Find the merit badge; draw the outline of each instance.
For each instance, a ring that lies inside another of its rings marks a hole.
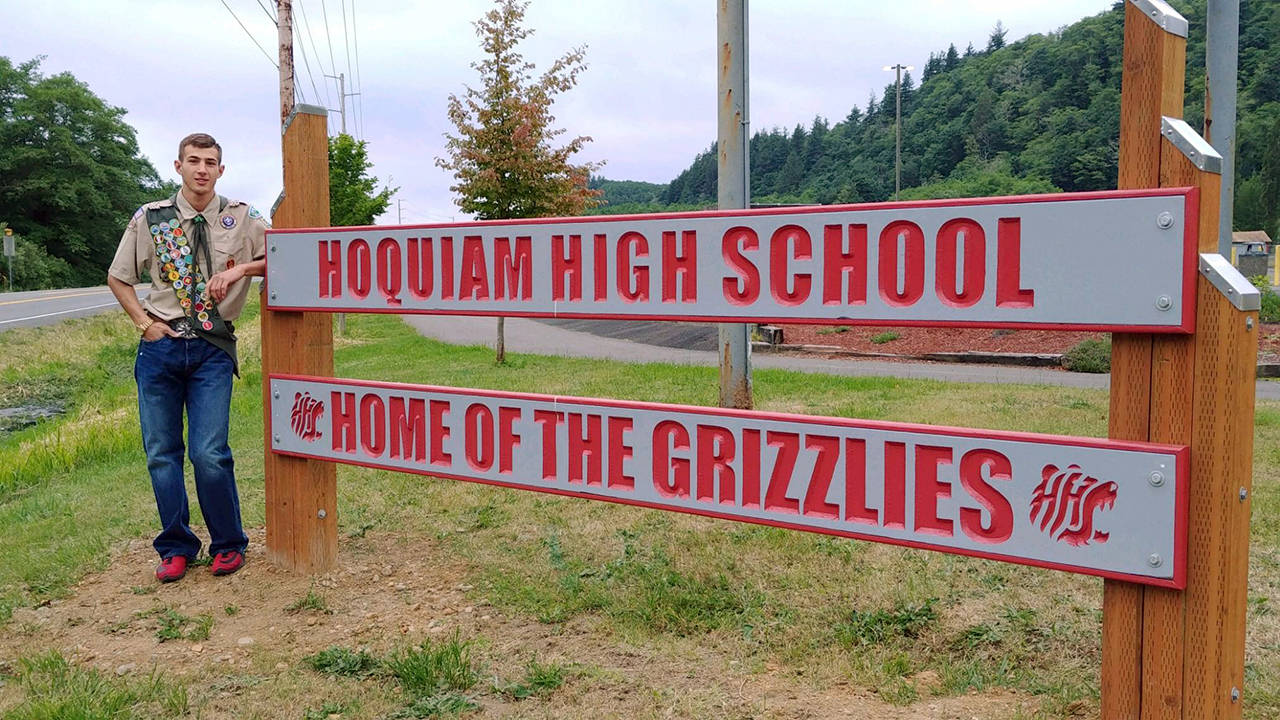
[[[208,312],[198,312],[197,317],[202,321],[207,321],[209,317]]]
[[[185,297],[180,301],[180,305],[184,308],[190,308],[192,303],[190,299]]]
[[[235,220],[233,216],[229,215],[226,215],[221,218],[221,223],[225,229],[232,229],[235,225]]]
[[[159,233],[160,231],[159,225],[152,224],[149,229],[150,233],[154,235]]]
[[[213,325],[210,321],[206,321],[202,323],[203,330],[210,331],[213,329]]]
[[[166,232],[170,230],[170,225],[168,221],[162,221],[159,225],[160,231]]]
[[[181,237],[185,234],[180,227],[172,229],[172,232],[175,237]]]

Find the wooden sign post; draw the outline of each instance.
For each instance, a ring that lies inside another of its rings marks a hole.
[[[1196,334],[1189,336],[1115,335],[1113,339],[1110,438],[1186,444],[1192,446],[1187,590],[1150,589],[1108,579],[1104,589],[1101,695],[1103,720],[1163,718],[1233,718],[1241,715],[1253,425],[1257,313],[1232,304],[1250,289],[1215,286],[1213,270],[1198,277]],[[1199,189],[1199,245],[1202,253],[1216,253],[1221,158],[1181,120],[1185,69],[1186,21],[1164,3],[1148,1],[1126,3],[1119,176],[1120,189],[1193,186]]]
[[[333,567],[337,554],[336,470],[333,464],[284,456],[272,452],[272,429],[267,423],[264,460],[267,544],[268,559],[277,566],[304,573],[322,572]],[[284,198],[273,217],[274,228],[327,226],[330,221],[327,122],[325,109],[298,104],[283,130]],[[267,372],[293,372],[333,375],[332,321],[327,313],[270,311],[270,283],[264,283],[261,322],[264,407],[271,407]],[[268,237],[268,264],[276,248]]]

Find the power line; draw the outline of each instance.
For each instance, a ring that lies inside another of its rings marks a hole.
[[[362,93],[362,81],[360,73],[360,69],[358,45],[358,36],[356,23],[355,0],[351,0],[352,10],[352,32],[356,61],[356,79],[357,91]],[[357,125],[363,138],[363,101],[362,94],[356,96],[357,114]]]
[[[225,0],[220,0],[224,6],[249,37],[254,44],[259,49],[272,65],[278,69],[278,65],[258,42],[230,7]]]
[[[275,16],[267,9],[266,5],[263,4],[262,0],[257,0],[259,6],[273,23],[273,24],[277,24],[278,22]]]
[[[331,60],[331,67],[336,75],[337,73],[337,68],[332,49],[332,41],[327,13],[327,7],[325,1],[321,0],[322,10],[324,18],[326,36],[326,40]],[[339,90],[340,94],[343,91]]]
[[[322,58],[314,41],[314,35],[310,29],[304,6],[301,0],[296,0],[296,6],[300,11],[303,22],[304,29],[312,47],[312,52],[317,56],[317,63],[322,75],[327,75],[323,65]],[[327,83],[320,83],[325,89],[325,95],[326,107],[331,106],[332,103]]]
[[[340,0],[340,4],[342,12],[344,43],[344,53],[346,57],[347,71],[347,75],[352,77],[354,81],[356,79],[352,71],[350,45],[347,31],[346,0]],[[361,137],[359,126],[357,122],[356,134],[358,139]],[[356,92],[359,92],[358,81]]]
[[[298,47],[301,51],[304,62],[304,66],[313,89],[316,98],[316,102],[320,103],[320,94],[316,86],[313,73],[310,67],[305,43],[301,42],[299,37]],[[298,29],[295,23],[292,28],[295,37],[298,37]]]

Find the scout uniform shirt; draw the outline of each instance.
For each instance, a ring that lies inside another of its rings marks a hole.
[[[216,194],[201,213],[194,210],[179,190],[175,197],[152,202],[139,208],[130,221],[122,237],[109,270],[111,276],[130,284],[139,284],[142,271],[146,270],[152,278],[150,293],[142,304],[145,310],[166,321],[184,317],[186,313],[171,285],[160,280],[160,269],[157,265],[156,246],[147,223],[147,209],[176,206],[182,230],[187,237],[193,237],[193,218],[199,214],[204,216],[210,239],[212,268],[205,268],[202,259],[200,268],[207,281],[217,274],[240,264],[262,259],[265,255],[265,234],[268,224],[261,214],[249,204],[230,200],[219,210],[223,200]],[[223,320],[234,321],[242,311],[251,283],[250,277],[245,277],[230,285],[226,297],[216,305]]]

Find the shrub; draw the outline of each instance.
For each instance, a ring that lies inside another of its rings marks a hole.
[[[870,341],[875,344],[884,344],[890,342],[899,338],[900,336],[897,332],[890,331],[878,334],[870,338]]]
[[[1251,282],[1261,292],[1261,309],[1259,318],[1261,322],[1272,323],[1280,322],[1280,296],[1275,292],[1266,276],[1260,275],[1249,278]]]
[[[1111,342],[1110,337],[1102,339],[1087,339],[1074,346],[1065,353],[1062,360],[1062,365],[1065,369],[1077,372],[1100,373],[1110,372]]]

